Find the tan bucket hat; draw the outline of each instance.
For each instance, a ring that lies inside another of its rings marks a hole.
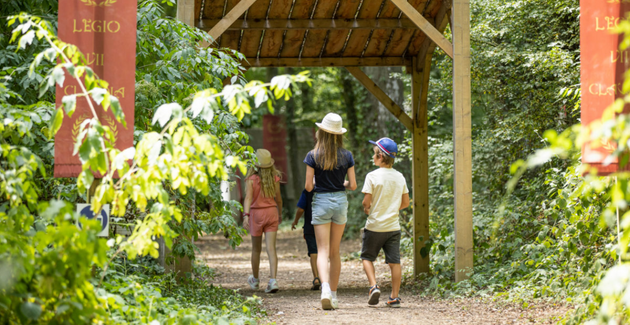
[[[272,167],[275,161],[271,158],[271,154],[268,150],[264,149],[258,149],[256,152],[256,156],[258,161],[255,165],[256,167],[263,168],[267,168]]]
[[[342,117],[335,113],[328,113],[324,118],[321,123],[315,123],[318,127],[326,132],[334,134],[343,134],[348,131],[342,127]]]

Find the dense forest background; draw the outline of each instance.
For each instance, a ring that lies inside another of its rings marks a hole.
[[[576,139],[565,132],[579,121],[579,13],[579,0],[472,0],[471,5],[473,159],[474,269],[471,279],[454,284],[452,96],[452,61],[438,49],[433,57],[429,99],[431,274],[417,280],[406,274],[405,285],[429,295],[491,297],[525,307],[540,300],[573,306],[563,323],[627,321],[627,301],[622,300],[629,277],[614,266],[626,250],[616,246],[619,237],[611,207],[624,208],[627,184],[622,176],[618,186],[602,178],[582,178],[576,148],[536,160],[542,150],[557,149],[563,134],[569,142]],[[7,293],[0,298],[1,319],[15,322],[84,321],[94,315],[117,322],[133,320],[137,312],[151,309],[147,297],[160,306],[151,319],[180,321],[191,315],[210,322],[222,319],[254,322],[259,312],[257,302],[212,285],[212,269],[199,263],[194,265],[195,282],[180,285],[147,255],[131,260],[114,245],[98,244],[97,238],[78,237],[58,246],[52,229],[62,221],[52,217],[72,210],[67,203],[86,202],[87,194],[76,180],[50,178],[52,170],[54,142],[48,135],[51,121],[55,121],[54,92],[42,90],[54,65],[46,61],[31,69],[35,56],[49,45],[39,39],[25,49],[10,40],[15,26],[0,24],[0,105],[5,123],[2,133],[3,152],[14,147],[27,148],[40,159],[45,174],[26,173],[38,195],[22,202],[1,198],[1,225],[16,225],[12,211],[16,206],[29,213],[20,230],[0,230],[0,270],[13,272],[8,280],[0,279],[0,289]],[[159,108],[174,101],[188,107],[197,92],[211,87],[221,92],[223,79],[235,76],[239,85],[251,80],[268,81],[277,74],[297,75],[307,69],[253,69],[246,72],[239,66],[240,54],[229,51],[198,51],[195,47],[205,34],[175,21],[174,0],[139,0],[135,138],[139,144],[146,134],[162,130],[153,119]],[[273,113],[285,116],[288,128],[311,127],[331,110],[342,115],[349,130],[345,146],[354,153],[359,190],[366,174],[373,169],[369,140],[387,136],[398,141],[401,154],[395,165],[411,185],[410,136],[393,116],[344,69],[309,68],[312,85],[293,83],[293,98],[275,100]],[[193,240],[202,234],[223,232],[237,246],[245,234],[230,215],[238,203],[221,201],[220,184],[223,176],[209,177],[205,192],[177,190],[167,178],[164,192],[181,210],[181,220],[167,220],[159,226],[174,237],[173,254],[193,259],[198,251]],[[194,122],[196,129],[217,139],[217,147],[245,161],[253,156],[245,129],[261,126],[262,115],[269,113],[266,105],[256,109],[252,98],[251,113],[241,117],[221,105],[214,107],[214,118]],[[74,261],[87,270],[94,262],[99,279],[87,271],[60,286],[38,287],[42,281],[67,277],[66,272],[33,267],[47,263],[64,264],[62,248],[78,241],[96,249],[98,258]],[[399,105],[410,108],[410,79],[404,68],[364,68]],[[2,19],[25,11],[50,21],[54,32],[57,16],[57,0],[3,0],[0,9]],[[351,192],[347,237],[357,236],[366,219],[360,210],[361,192]],[[138,205],[130,204],[125,214],[113,222],[127,226],[145,218]],[[404,224],[403,253],[411,257],[411,209],[400,215]],[[4,177],[19,169],[11,155],[4,154],[0,164]],[[86,297],[81,294],[60,295],[73,289],[93,292]],[[110,301],[111,307],[98,309],[98,299]],[[32,234],[38,232],[51,239],[47,242]],[[15,116],[27,121],[16,127]],[[300,163],[303,157],[291,157]]]

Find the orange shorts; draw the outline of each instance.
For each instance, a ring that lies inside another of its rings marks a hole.
[[[251,209],[250,212],[249,222],[250,224],[250,236],[261,236],[265,232],[278,232],[279,220],[278,211],[277,207],[269,207],[267,208],[259,208]]]

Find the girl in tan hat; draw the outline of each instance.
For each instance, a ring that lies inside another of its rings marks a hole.
[[[255,152],[259,162],[254,165],[258,168],[249,168],[246,179],[246,195],[243,208],[243,226],[250,231],[252,242],[252,249],[251,262],[253,275],[249,276],[248,283],[252,289],[259,289],[259,274],[260,256],[262,248],[262,234],[265,234],[266,247],[270,265],[270,279],[264,292],[275,294],[279,289],[276,279],[278,262],[276,250],[276,236],[282,213],[282,200],[280,192],[280,172],[275,169],[274,162],[269,151],[264,149],[259,149]]]
[[[356,182],[353,157],[350,151],[343,148],[343,134],[347,131],[342,126],[342,120],[340,116],[333,113],[328,113],[321,123],[315,123],[319,128],[316,134],[317,141],[314,149],[308,153],[304,161],[307,165],[305,189],[310,192],[314,192],[312,207],[312,225],[314,226],[318,252],[317,266],[322,284],[322,291],[321,296],[322,310],[338,309],[337,290],[341,268],[339,249],[341,240],[347,219],[348,202],[345,190],[355,190],[357,186]],[[315,176],[315,185],[312,181]],[[349,181],[345,180],[347,174]]]

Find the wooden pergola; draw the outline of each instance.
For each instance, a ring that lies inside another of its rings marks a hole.
[[[472,212],[472,193],[470,89],[470,27],[469,0],[368,0],[178,0],[178,19],[208,32],[215,42],[211,46],[240,50],[248,60],[242,64],[253,67],[334,67],[345,68],[392,113],[413,136],[413,180],[414,248],[414,275],[430,272],[428,252],[422,250],[429,239],[428,150],[427,101],[432,54],[437,46],[453,59],[453,94],[455,205],[455,255],[456,281],[465,279],[473,267]],[[410,116],[359,68],[365,66],[405,66],[412,77],[412,110]],[[452,28],[453,44],[442,35],[448,23]]]

